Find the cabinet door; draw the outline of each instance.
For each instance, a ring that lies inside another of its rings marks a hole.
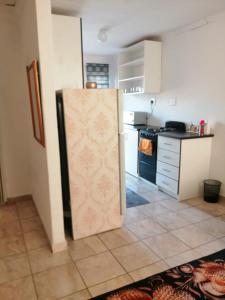
[[[125,171],[135,176],[138,176],[137,170],[138,152],[138,132],[139,131],[135,130],[126,129],[125,132]]]

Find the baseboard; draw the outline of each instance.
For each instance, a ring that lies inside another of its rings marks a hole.
[[[15,203],[21,201],[31,200],[33,199],[31,194],[25,194],[27,195],[23,195],[15,197],[11,197],[7,198],[6,202],[4,203]]]
[[[56,253],[66,250],[68,246],[67,241],[63,241],[65,242],[55,244],[51,244],[51,248],[53,253]]]

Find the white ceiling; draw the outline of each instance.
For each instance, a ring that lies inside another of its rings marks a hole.
[[[53,12],[59,12],[82,17],[83,21],[83,30],[84,52],[95,54],[112,54],[117,52],[120,48],[146,37],[151,37],[158,36],[163,33],[169,31],[185,26],[225,9],[225,0],[52,0]],[[108,40],[105,44],[97,42],[97,35],[99,30],[104,27],[108,28]]]

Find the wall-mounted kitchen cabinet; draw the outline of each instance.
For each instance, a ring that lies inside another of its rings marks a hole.
[[[146,93],[155,94],[160,92],[161,82],[161,69],[162,47],[162,43],[154,41],[148,41],[146,40],[125,49],[119,54],[118,61],[118,84],[119,88],[123,90],[125,94],[141,94]]]

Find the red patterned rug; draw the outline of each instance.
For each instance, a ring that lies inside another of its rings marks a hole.
[[[188,263],[179,266],[137,282],[111,292],[99,296],[91,299],[106,300],[195,300],[206,300],[225,299],[225,249],[216,253]]]

